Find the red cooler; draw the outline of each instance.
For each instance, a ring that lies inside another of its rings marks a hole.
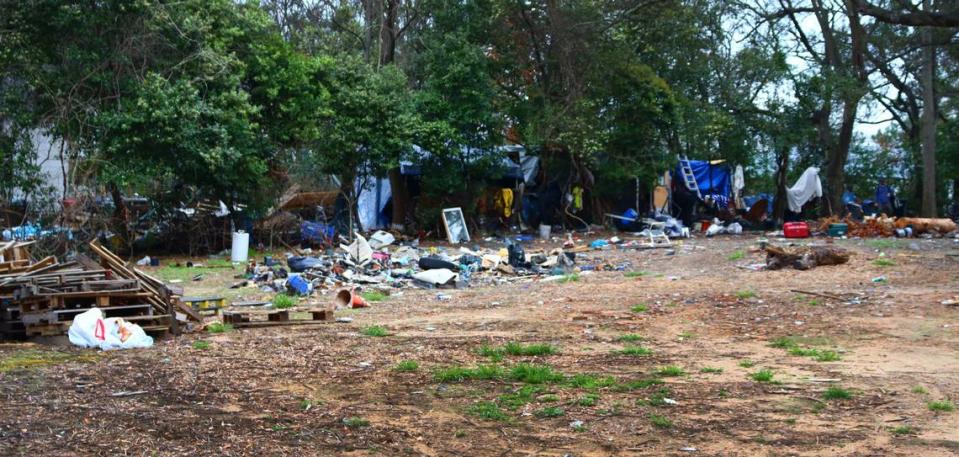
[[[791,222],[789,223],[785,223],[783,227],[784,235],[787,238],[807,238],[811,235],[807,223],[803,222]]]

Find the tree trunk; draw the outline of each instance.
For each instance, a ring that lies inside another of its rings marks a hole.
[[[406,224],[412,212],[412,202],[406,185],[406,181],[399,168],[390,169],[388,174],[389,178],[392,196],[392,229],[402,231],[406,230]]]
[[[826,170],[828,213],[832,215],[841,214],[842,206],[842,197],[844,190],[845,175],[844,170],[848,157],[853,135],[853,130],[859,103],[858,99],[848,99],[843,103],[842,120],[837,143],[828,151]]]
[[[921,143],[923,175],[922,180],[922,198],[921,215],[925,217],[936,217],[937,213],[936,190],[936,133],[937,125],[936,104],[934,82],[935,64],[935,49],[931,44],[931,30],[927,27],[923,27],[921,33],[923,46],[922,51],[922,65],[920,81],[922,88],[923,108],[921,120]],[[923,0],[923,9],[928,12],[931,8],[931,0]]]
[[[784,219],[784,213],[787,206],[786,187],[787,189],[787,176],[790,151],[788,147],[783,147],[777,154],[776,190],[772,212],[773,219],[777,225],[782,223]]]

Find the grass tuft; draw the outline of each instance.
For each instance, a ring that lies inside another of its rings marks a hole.
[[[397,364],[394,370],[398,372],[414,372],[418,370],[419,366],[418,362],[414,360],[403,360]]]
[[[343,421],[344,425],[350,428],[358,428],[370,426],[370,422],[368,420],[358,417],[350,417],[348,418],[344,418]]]
[[[728,260],[731,261],[735,261],[743,259],[745,256],[745,252],[741,250],[737,250],[728,256]]]
[[[580,397],[576,400],[576,404],[580,406],[587,407],[591,407],[596,405],[600,397],[596,394],[589,393]]]
[[[506,354],[513,356],[536,356],[553,355],[559,352],[555,346],[548,344],[539,344],[523,345],[519,343],[511,342],[506,344],[503,348]]]
[[[780,337],[775,339],[771,344],[770,342],[770,347],[784,349],[789,349],[797,346],[798,345],[793,338],[785,337]]]
[[[374,290],[370,291],[364,292],[360,294],[367,302],[379,302],[384,301],[390,296],[383,292]]]
[[[579,275],[574,273],[575,274],[568,274],[562,277],[559,281],[561,283],[566,283],[575,282],[579,281],[580,277]]]
[[[499,379],[505,376],[502,368],[492,365],[481,365],[475,368],[469,368],[454,366],[437,369],[434,373],[434,379],[439,382],[459,382],[467,380],[484,380]]]
[[[756,293],[751,290],[748,289],[744,290],[736,291],[735,296],[740,299],[747,299],[756,297]]]
[[[704,367],[700,369],[701,374],[702,373],[711,374],[718,374],[723,372],[723,368],[713,367]]]
[[[368,326],[361,330],[361,334],[366,336],[373,337],[385,337],[389,335],[388,331],[384,327],[380,326]]]
[[[652,354],[651,350],[647,348],[639,346],[626,346],[619,352],[624,355],[635,356],[648,356]]]
[[[670,428],[673,426],[673,422],[669,419],[664,416],[656,415],[650,415],[649,417],[652,425],[659,428]]]
[[[953,402],[949,400],[943,400],[939,401],[931,401],[927,403],[928,410],[939,412],[950,412],[955,410],[955,406]]]
[[[537,365],[525,363],[521,363],[513,367],[510,371],[509,376],[511,380],[522,382],[529,384],[539,384],[564,381],[565,377],[561,373],[555,372],[549,365]]]
[[[534,414],[538,417],[545,418],[560,417],[564,415],[565,413],[563,409],[558,407],[548,407],[536,411]]]
[[[668,377],[672,377],[683,376],[687,374],[681,367],[675,366],[665,366],[656,371],[659,376]]]
[[[614,377],[610,376],[601,377],[590,374],[577,374],[568,378],[566,383],[571,387],[577,388],[581,388],[589,390],[593,390],[601,388],[610,387],[616,385],[616,381]]]
[[[915,386],[912,390],[913,393],[922,395],[928,393],[927,389],[920,385],[919,386]]]
[[[829,400],[846,400],[852,398],[852,393],[849,391],[840,387],[829,387],[822,395],[824,399]]]
[[[643,271],[634,271],[632,272],[625,272],[624,275],[627,278],[638,278],[644,276],[649,275],[649,272]]]
[[[636,334],[624,334],[617,338],[617,342],[636,342],[643,341],[645,338],[640,335]]]
[[[665,383],[661,380],[657,379],[640,379],[621,383],[617,383],[613,388],[617,391],[629,391],[648,388],[654,385],[660,385]]]
[[[234,330],[233,326],[230,324],[226,324],[218,322],[215,322],[207,325],[206,330],[210,333],[218,334],[221,333],[226,333],[230,332]]]
[[[284,294],[277,294],[272,301],[273,307],[277,309],[284,309],[293,308],[297,303],[297,298]]]
[[[192,345],[193,349],[204,350],[209,349],[210,345],[209,341],[198,340],[194,341]]]
[[[917,431],[914,427],[906,425],[901,425],[891,429],[890,432],[894,435],[900,436],[907,435],[911,435],[917,433]]]
[[[754,366],[755,366],[755,362],[747,359],[742,361],[737,364],[741,367],[746,368],[750,368]]]
[[[635,313],[642,313],[648,311],[648,305],[644,304],[638,304],[631,307],[631,311]]]
[[[762,369],[757,372],[749,374],[750,378],[757,382],[771,382],[774,376],[774,371],[767,369]]]
[[[897,264],[895,262],[889,259],[884,258],[880,258],[873,261],[872,264],[876,266],[883,267],[889,267],[894,266]]]
[[[508,416],[493,402],[484,401],[472,405],[466,410],[470,414],[487,420],[504,421],[508,420]]]
[[[526,385],[512,393],[501,395],[498,399],[499,403],[508,409],[515,410],[533,401],[534,400],[534,396],[542,392],[542,387],[536,386]]]

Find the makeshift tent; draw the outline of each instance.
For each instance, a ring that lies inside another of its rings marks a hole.
[[[819,169],[815,167],[809,167],[791,188],[787,189],[787,200],[790,211],[797,213],[801,212],[803,204],[816,197],[822,197],[822,185],[818,174]]]
[[[706,161],[689,160],[688,163],[693,172],[697,184],[700,190],[701,195],[716,195],[729,196],[731,192],[731,174],[729,168],[720,164],[723,162],[716,164]],[[674,179],[680,182],[684,182],[681,164],[677,166],[674,172]]]

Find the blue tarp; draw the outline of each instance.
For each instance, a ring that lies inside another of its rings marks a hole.
[[[729,168],[723,165],[712,165],[707,161],[690,160],[689,163],[694,175],[701,194],[704,196],[709,195],[718,195],[729,196],[731,193],[731,174]],[[685,184],[682,172],[682,165],[677,164],[674,174],[674,178]]]
[[[760,193],[755,195],[749,196],[744,196],[743,200],[747,208],[750,208],[758,202],[762,200],[767,200],[767,211],[772,212],[773,205],[774,201],[774,195],[767,193]]]

